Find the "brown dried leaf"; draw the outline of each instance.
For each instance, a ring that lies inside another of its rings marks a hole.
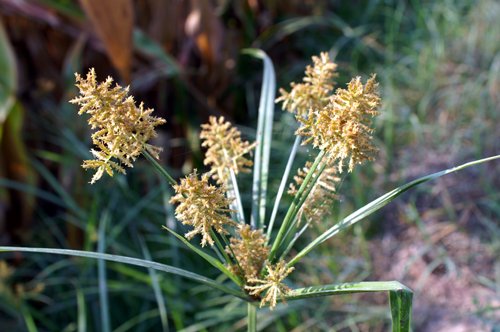
[[[134,15],[133,4],[131,0],[79,0],[87,16],[91,21],[96,33],[103,43],[110,59],[113,65],[127,83],[130,83],[130,73],[132,53],[132,35],[134,23]]]

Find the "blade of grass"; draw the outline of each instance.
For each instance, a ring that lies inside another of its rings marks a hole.
[[[272,129],[274,114],[274,107],[276,84],[275,72],[272,62],[264,51],[256,49],[245,49],[241,52],[264,60],[264,67],[263,82],[260,99],[257,132],[257,146],[255,151],[252,194],[252,205],[251,224],[254,229],[260,229],[264,224],[266,205],[266,199],[268,179],[268,173],[272,134]]]
[[[75,280],[73,283],[74,284],[77,300],[77,320],[78,332],[87,332],[86,319],[85,296],[79,284],[77,284]]]
[[[101,317],[101,330],[104,332],[110,332],[111,330],[109,311],[109,305],[107,284],[106,267],[104,259],[98,259],[98,274],[99,294],[99,298]],[[97,253],[105,253],[106,228],[108,221],[110,218],[110,214],[108,210],[105,210],[102,216],[100,221],[98,234],[99,236],[97,246]]]
[[[169,330],[167,312],[165,304],[165,300],[163,296],[156,272],[154,269],[148,268],[148,270],[152,283],[155,296],[158,306],[163,331],[168,332]],[[139,241],[145,260],[152,261],[151,255],[147,246],[144,240],[141,236],[138,236]]]
[[[387,282],[370,282],[350,283],[336,284],[321,286],[316,286],[298,289],[294,290],[293,294],[285,296],[286,301],[291,301],[308,298],[328,296],[356,293],[389,291],[390,299],[391,313],[393,324],[392,332],[409,332],[410,328],[412,304],[413,292],[407,287],[396,281],[391,281]],[[278,302],[282,301],[280,298]]]
[[[495,156],[474,161],[452,168],[426,176],[399,187],[371,202],[353,213],[326,231],[295,256],[295,258],[288,263],[288,267],[292,266],[296,263],[305,255],[318,245],[344,229],[350,226],[381,208],[405,192],[414,187],[423,183],[430,181],[439,177],[465,168],[471,166],[500,158],[500,155]]]
[[[296,153],[301,142],[301,136],[296,136],[296,139],[290,154],[285,170],[276,198],[275,203],[269,223],[266,236],[267,239],[266,244],[269,242],[277,213],[279,206],[280,201],[282,197],[286,183],[287,185],[288,178]]]
[[[228,276],[232,280],[240,287],[242,286],[242,281],[235,275],[230,272],[220,261],[209,255],[204,252],[193,245],[182,236],[164,226],[162,226],[166,229],[180,240],[185,244],[191,249],[203,258],[212,265]]]
[[[100,259],[139,266],[149,268],[151,268],[165,272],[175,274],[194,281],[205,284],[211,287],[240,298],[244,300],[248,300],[248,295],[238,290],[226,286],[216,281],[186,270],[155,262],[130,257],[115,255],[105,254],[75,250],[62,249],[42,248],[12,247],[0,246],[0,251],[16,251],[27,252],[46,253],[64,255],[68,255],[91,258]]]
[[[38,330],[35,323],[32,315],[31,314],[29,309],[26,304],[22,304],[21,307],[21,311],[26,324],[27,330],[30,332],[38,332]]]

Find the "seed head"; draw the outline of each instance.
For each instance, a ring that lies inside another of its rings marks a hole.
[[[129,87],[124,89],[117,84],[114,88],[110,88],[113,80],[110,76],[106,81],[98,85],[93,67],[87,75],[87,79],[82,79],[79,74],[75,74],[81,96],[69,101],[81,105],[79,115],[86,113],[92,115],[88,121],[92,129],[97,129],[92,136],[93,143],[101,150],[90,150],[96,160],[84,160],[83,169],[93,168],[97,170],[91,181],[93,183],[100,179],[105,170],[112,177],[114,170],[125,174],[125,169],[119,164],[110,159],[114,158],[129,167],[133,167],[132,163],[143,150],[149,151],[156,159],[163,149],[146,143],[151,137],[157,137],[154,127],[166,122],[164,119],[150,116],[154,109],[143,110],[143,102],[136,108],[134,98],[128,95]]]
[[[289,288],[286,284],[282,283],[283,279],[295,269],[292,267],[288,269],[286,263],[282,260],[273,267],[268,261],[266,264],[268,273],[265,278],[265,280],[262,280],[255,278],[247,280],[253,283],[261,283],[261,285],[255,286],[245,286],[245,289],[250,290],[250,295],[258,295],[262,292],[267,289],[266,295],[262,300],[260,307],[264,306],[269,301],[271,311],[276,306],[278,294],[286,305],[286,301],[283,295],[288,295],[293,293],[293,290]]]
[[[211,245],[215,245],[210,233],[211,228],[221,234],[230,235],[224,228],[224,225],[237,226],[237,224],[225,214],[235,212],[227,207],[235,198],[226,198],[225,186],[219,188],[212,185],[208,184],[208,174],[206,173],[201,176],[201,180],[198,179],[198,175],[195,168],[193,173],[180,180],[180,184],[172,186],[175,190],[176,195],[170,199],[170,203],[181,203],[177,207],[175,211],[176,218],[183,223],[194,227],[195,228],[184,236],[189,240],[196,234],[202,234],[202,240],[201,245],[205,246],[207,242]]]
[[[330,102],[324,109],[319,110],[309,109],[309,117],[297,116],[297,119],[303,124],[295,134],[309,137],[302,145],[312,142],[312,145],[328,152],[329,163],[338,160],[339,173],[343,171],[343,160],[349,158],[349,173],[353,170],[355,164],[362,164],[367,161],[372,161],[376,158],[372,155],[379,149],[371,145],[372,135],[375,130],[370,127],[371,123],[369,116],[380,115],[376,108],[381,106],[380,95],[375,91],[379,85],[375,81],[375,74],[363,85],[359,76],[348,84],[348,89],[337,89],[336,94],[331,97]]]
[[[321,53],[319,57],[313,56],[314,67],[307,65],[303,81],[307,83],[291,83],[292,91],[289,93],[281,87],[280,91],[281,95],[275,102],[283,101],[283,109],[304,117],[307,115],[309,109],[320,110],[324,108],[329,103],[334,83],[333,78],[339,76],[335,71],[337,65],[329,60],[328,53]]]
[[[324,169],[314,187],[307,197],[297,215],[298,221],[298,225],[300,225],[301,221],[305,220],[306,224],[311,225],[313,221],[318,222],[322,220],[324,216],[331,213],[331,205],[337,197],[335,194],[335,183],[341,180],[336,176],[337,170],[335,167],[329,165]],[[298,175],[293,178],[298,186],[300,186],[309,172],[313,162],[307,162],[305,167],[301,169],[298,169]],[[295,196],[298,190],[292,182],[288,191],[290,195]],[[313,178],[317,176],[318,168],[313,176]]]
[[[239,238],[233,237],[230,239],[232,252],[229,248],[226,248],[226,252],[230,255],[234,252],[235,257],[243,271],[245,279],[257,278],[261,272],[265,262],[269,256],[270,246],[266,246],[266,237],[263,233],[263,229],[256,230],[252,230],[250,225],[244,225],[240,224],[238,229],[236,232]],[[237,265],[231,267],[232,272],[239,273],[239,269]]]
[[[203,129],[199,137],[205,141],[201,145],[208,148],[204,162],[205,165],[211,164],[213,174],[213,178],[217,180],[217,183],[226,183],[229,177],[229,169],[232,169],[236,175],[239,171],[246,172],[250,172],[249,166],[253,165],[252,161],[242,156],[250,151],[258,144],[255,142],[251,144],[248,141],[242,142],[241,137],[241,133],[235,127],[231,127],[231,122],[224,122],[224,117],[220,117],[218,120],[213,116],[209,118],[210,123],[201,125]]]

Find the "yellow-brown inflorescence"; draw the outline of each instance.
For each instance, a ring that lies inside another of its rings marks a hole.
[[[307,65],[303,81],[307,83],[291,83],[292,91],[289,93],[281,87],[280,91],[281,95],[275,102],[283,101],[283,110],[287,110],[300,116],[304,117],[308,115],[308,110],[311,108],[315,110],[322,110],[330,101],[330,96],[333,91],[333,87],[334,83],[333,78],[339,75],[335,71],[337,65],[331,62],[327,53],[321,53],[319,57],[313,56],[314,67]]]
[[[269,255],[270,246],[266,246],[266,237],[263,233],[263,229],[256,230],[252,230],[250,225],[246,225],[240,224],[238,229],[236,232],[239,238],[233,237],[230,240],[230,244],[232,251],[226,247],[226,252],[232,256],[232,252],[239,263],[246,280],[258,278]],[[231,266],[231,273],[240,274],[239,267],[237,266]]]
[[[343,161],[349,157],[349,173],[353,170],[355,165],[374,160],[373,154],[379,149],[371,145],[372,135],[374,131],[371,127],[371,121],[368,116],[380,115],[376,108],[381,107],[380,95],[376,91],[378,84],[375,80],[375,74],[363,85],[359,76],[348,84],[348,89],[337,89],[336,94],[332,96],[329,104],[321,110],[310,109],[308,117],[300,116],[296,117],[303,124],[295,134],[309,137],[302,145],[312,142],[313,146],[318,147],[328,153],[328,162],[338,161],[339,172],[343,172]]]
[[[70,103],[76,103],[81,106],[79,114],[88,113],[91,117],[88,122],[92,128],[97,130],[92,136],[93,143],[101,150],[90,150],[96,159],[84,161],[83,168],[87,169],[91,168],[98,169],[91,180],[91,184],[100,179],[105,170],[112,177],[114,170],[125,174],[125,170],[119,163],[110,159],[114,158],[128,167],[133,167],[132,163],[144,149],[158,159],[158,154],[163,149],[146,143],[151,137],[157,137],[154,127],[166,122],[164,119],[150,116],[154,109],[143,110],[143,102],[137,108],[133,97],[128,95],[129,87],[124,89],[117,84],[114,88],[110,88],[113,80],[110,76],[102,84],[97,84],[95,72],[92,68],[87,75],[87,79],[82,79],[79,74],[75,74],[81,97],[74,98]]]
[[[226,215],[235,211],[228,208],[234,198],[226,198],[226,194],[224,186],[219,188],[212,185],[208,184],[209,177],[207,173],[203,174],[200,181],[196,170],[189,175],[178,184],[173,186],[176,194],[170,201],[172,203],[180,203],[175,210],[176,219],[195,228],[184,236],[189,240],[196,234],[202,234],[201,246],[205,246],[207,242],[214,246],[214,242],[210,233],[212,228],[219,233],[229,235],[229,233],[224,229],[224,225],[235,226],[239,225]]]
[[[231,127],[231,122],[224,122],[224,117],[220,117],[218,120],[213,116],[209,118],[210,123],[201,125],[203,130],[199,137],[205,141],[201,145],[208,148],[204,162],[205,165],[211,164],[213,178],[217,180],[217,183],[227,183],[229,176],[229,169],[232,169],[236,175],[239,171],[246,172],[250,172],[249,166],[253,165],[252,161],[242,156],[250,151],[258,144],[255,142],[251,144],[248,141],[244,142],[241,139],[241,133],[235,127]]]
[[[331,214],[331,205],[337,197],[335,194],[335,183],[341,181],[336,175],[337,171],[335,167],[331,166],[327,166],[323,171],[302,206],[297,215],[299,226],[303,219],[309,226],[313,221],[317,222],[321,221],[325,215]],[[306,167],[298,170],[298,175],[293,178],[298,186],[300,186],[309,172],[312,162],[307,161]],[[295,196],[298,190],[292,182],[288,191],[290,195]],[[317,174],[318,168],[313,176],[314,178]]]
[[[282,283],[286,276],[294,270],[293,266],[289,269],[284,261],[281,261],[274,266],[273,266],[266,262],[267,270],[267,274],[264,281],[256,278],[250,279],[247,282],[254,283],[259,283],[262,285],[254,286],[245,286],[245,289],[250,290],[250,295],[258,295],[265,290],[267,290],[265,297],[262,299],[260,307],[264,306],[269,301],[271,311],[276,306],[278,295],[285,304],[286,302],[284,295],[289,295],[293,293],[293,290],[289,288],[286,284]]]

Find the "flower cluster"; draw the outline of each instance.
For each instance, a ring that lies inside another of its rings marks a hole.
[[[374,160],[373,153],[379,149],[371,145],[372,135],[374,131],[371,127],[371,121],[368,116],[380,115],[376,108],[381,106],[379,93],[375,92],[378,86],[373,75],[364,86],[359,76],[348,84],[348,89],[337,89],[336,94],[331,96],[330,103],[322,110],[309,109],[309,117],[300,116],[296,117],[302,124],[295,134],[309,137],[303,144],[312,143],[312,145],[328,152],[329,163],[338,160],[339,173],[343,171],[343,161],[349,157],[349,173],[353,170],[355,165]]]
[[[255,142],[251,144],[248,141],[244,142],[241,139],[241,133],[235,127],[231,127],[231,122],[224,122],[224,117],[220,117],[218,120],[213,116],[209,118],[210,123],[201,125],[203,129],[199,137],[204,140],[201,147],[208,147],[204,164],[206,165],[211,164],[213,174],[213,178],[217,180],[217,183],[227,183],[229,176],[229,169],[232,169],[236,175],[239,171],[246,172],[250,172],[249,166],[253,165],[252,161],[242,156],[250,151],[258,144]]]
[[[307,115],[310,108],[317,110],[321,110],[329,103],[334,83],[333,78],[339,75],[335,71],[337,65],[331,62],[327,53],[321,53],[319,57],[313,56],[314,67],[307,65],[303,81],[307,83],[291,83],[292,91],[289,93],[281,87],[280,91],[281,95],[275,102],[283,101],[283,110],[287,109],[289,111],[303,117]]]
[[[293,293],[293,290],[289,288],[286,284],[282,283],[283,279],[294,270],[293,266],[289,269],[284,261],[279,261],[274,267],[266,261],[267,270],[267,274],[264,281],[256,278],[249,279],[248,281],[252,283],[259,283],[262,285],[254,286],[245,286],[245,289],[250,290],[250,295],[260,295],[260,293],[267,289],[266,296],[262,299],[260,307],[264,306],[269,301],[271,310],[277,305],[278,294],[284,303],[287,303],[283,295],[288,295]]]
[[[240,225],[238,230],[236,232],[239,238],[233,237],[230,240],[230,249],[226,247],[226,252],[231,255],[234,253],[234,257],[238,262],[244,275],[245,279],[258,278],[269,255],[270,247],[266,245],[266,237],[263,233],[263,229],[256,230],[252,230],[250,225]],[[232,266],[231,269],[233,273],[239,274],[239,266]]]
[[[215,245],[210,232],[212,228],[219,233],[229,235],[229,233],[224,229],[224,225],[235,226],[238,224],[225,214],[235,211],[227,208],[234,199],[225,198],[226,194],[224,186],[219,188],[212,185],[208,184],[208,174],[203,174],[200,180],[195,169],[194,172],[184,179],[181,179],[181,183],[173,186],[176,194],[170,201],[172,203],[180,203],[177,207],[175,211],[176,218],[183,223],[194,227],[195,229],[185,234],[186,239],[190,239],[196,234],[202,234],[201,246],[205,246],[207,242],[211,245]]]
[[[314,221],[319,222],[327,215],[331,213],[331,205],[333,200],[337,198],[335,194],[335,183],[341,181],[336,175],[337,171],[335,167],[327,166],[323,171],[302,206],[297,215],[299,226],[303,219],[309,226]],[[300,186],[309,172],[312,165],[312,162],[307,161],[306,167],[298,170],[298,175],[293,178],[298,186]],[[290,195],[295,196],[298,190],[292,182],[288,191]],[[317,177],[318,170],[317,168],[312,177]]]
[[[93,143],[101,150],[90,150],[96,159],[84,161],[83,168],[93,168],[97,170],[92,179],[91,184],[100,179],[105,170],[112,177],[114,170],[125,174],[125,169],[118,163],[110,159],[115,158],[123,164],[129,167],[133,167],[132,163],[144,149],[157,158],[162,148],[145,143],[152,137],[157,137],[154,127],[166,122],[164,119],[150,116],[154,109],[144,110],[142,102],[137,108],[133,97],[128,95],[129,87],[124,89],[117,84],[114,88],[110,88],[113,81],[111,77],[101,84],[97,84],[95,72],[92,68],[85,79],[82,79],[79,74],[75,74],[78,87],[82,96],[72,99],[70,103],[76,103],[81,106],[79,114],[87,113],[92,116],[88,121],[92,129],[98,129],[92,136]]]

